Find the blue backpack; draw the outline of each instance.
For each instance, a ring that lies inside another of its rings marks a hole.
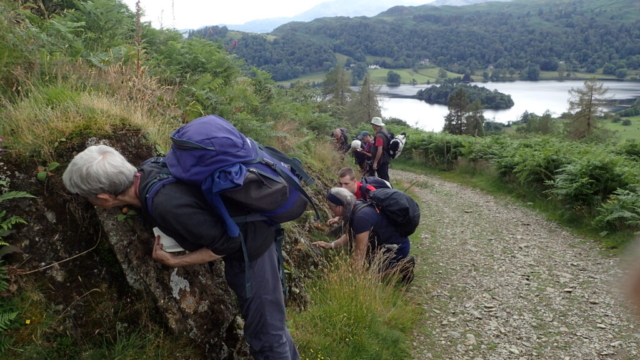
[[[267,221],[279,228],[279,224],[296,219],[306,211],[307,204],[311,204],[319,220],[320,216],[311,198],[301,186],[300,180],[312,185],[314,181],[302,168],[300,159],[295,158],[291,159],[276,149],[262,145],[240,133],[230,122],[216,115],[209,115],[194,120],[174,131],[170,136],[173,143],[171,149],[166,158],[155,158],[147,160],[143,165],[152,162],[162,164],[160,173],[142,190],[148,212],[153,218],[152,205],[153,196],[165,185],[177,180],[199,187],[215,212],[223,217],[228,235],[240,239],[247,269],[247,294],[251,293],[246,245],[237,223],[251,221]],[[232,218],[224,204],[223,199],[233,201],[253,211],[250,215]],[[286,286],[281,251],[282,229],[278,229],[276,241],[281,272],[282,285],[286,295]]]
[[[170,136],[173,143],[170,151],[165,159],[169,174],[159,177],[145,189],[147,210],[153,216],[151,203],[154,195],[165,184],[177,180],[200,187],[205,197],[212,206],[215,212],[224,219],[227,232],[232,238],[240,236],[238,222],[266,220],[274,224],[278,224],[296,219],[304,213],[308,203],[312,205],[318,217],[318,212],[310,197],[300,185],[301,179],[311,186],[315,182],[302,168],[300,160],[296,158],[292,159],[273,148],[264,146],[245,136],[226,120],[216,115],[210,115],[196,119],[174,131]],[[249,217],[231,218],[222,199],[233,201],[254,211]]]

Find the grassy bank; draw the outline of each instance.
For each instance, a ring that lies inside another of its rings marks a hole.
[[[184,39],[177,31],[146,28],[136,34],[135,15],[122,8],[123,3],[106,1],[81,9],[42,16],[22,10],[13,2],[0,0],[0,38],[13,41],[0,41],[0,54],[5,72],[0,72],[0,124],[1,152],[0,192],[23,190],[38,196],[36,205],[9,203],[0,214],[0,257],[18,247],[23,254],[12,254],[0,267],[0,307],[0,357],[8,359],[206,359],[204,348],[189,338],[189,330],[172,336],[169,322],[149,293],[133,291],[109,243],[103,239],[98,248],[85,247],[85,243],[93,245],[103,232],[88,202],[68,195],[59,179],[72,155],[84,149],[90,141],[107,140],[129,158],[164,154],[169,147],[169,132],[201,115],[218,114],[231,122],[244,134],[298,158],[317,181],[308,190],[323,211],[327,187],[335,182],[335,175],[342,163],[327,134],[341,122],[315,101],[314,90],[283,91],[275,87],[268,73],[247,70],[218,44],[200,39]],[[336,333],[343,342],[338,349],[354,359],[362,350],[375,359],[377,345],[399,347],[387,355],[389,359],[409,358],[405,338],[413,327],[413,307],[403,291],[361,274],[333,289],[328,285],[339,280],[331,268],[307,295],[305,281],[316,277],[310,253],[294,248],[285,261],[297,288],[300,309],[309,304],[328,304],[327,293],[339,303],[322,309],[321,325],[304,320],[294,327],[303,355],[326,348],[329,355],[336,338],[330,337],[315,343],[326,331],[322,324],[352,323],[354,327],[345,327]],[[297,244],[323,236],[313,232],[313,221],[306,218],[287,224],[287,244]],[[55,163],[61,165],[40,181],[36,180],[38,165],[44,167]],[[11,228],[4,227],[16,215],[25,220]],[[299,315],[306,319],[314,318],[312,307]],[[230,336],[215,329],[210,336]],[[39,272],[38,267],[53,264],[50,270]],[[74,263],[54,263],[62,259],[73,259]],[[361,318],[362,305],[371,306]],[[366,295],[377,294],[378,304]],[[227,308],[234,317],[239,309]],[[82,12],[87,16],[68,19]],[[124,30],[113,35],[108,29]],[[87,255],[74,257],[87,249]],[[131,44],[136,35],[140,43]],[[59,11],[57,4],[48,10]],[[89,276],[90,285],[82,280]]]
[[[342,253],[335,257],[322,278],[310,284],[309,293],[314,302],[303,312],[290,312],[292,335],[299,345],[302,359],[316,360],[327,359],[335,360],[368,359],[392,360],[410,358],[411,353],[408,338],[422,310],[408,298],[404,288],[396,284],[395,280],[379,281],[375,267],[364,272],[354,270],[348,254]]]

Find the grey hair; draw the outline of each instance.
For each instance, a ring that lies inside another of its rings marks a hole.
[[[120,195],[132,186],[137,169],[132,165],[116,150],[106,145],[99,145],[90,147],[75,156],[68,166],[63,175],[63,182],[68,191],[78,194],[85,197],[94,197],[99,194],[103,194]]]
[[[344,188],[338,187],[334,187],[330,189],[329,193],[335,196],[344,203],[344,207],[345,211],[343,215],[345,222],[349,220],[350,214],[355,205],[356,199],[355,195],[348,190]]]

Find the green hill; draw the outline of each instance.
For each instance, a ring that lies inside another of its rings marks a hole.
[[[607,75],[626,77],[620,70],[636,70],[640,65],[640,10],[636,0],[565,0],[521,0],[512,2],[492,2],[460,7],[442,6],[395,7],[374,17],[347,18],[343,17],[317,19],[309,23],[291,22],[274,30],[275,41],[267,42],[263,36],[246,34],[239,39],[235,53],[249,64],[272,73],[277,82],[324,70],[336,64],[335,53],[347,55],[356,63],[375,63],[387,69],[418,68],[425,60],[459,74],[481,72],[490,67],[507,71],[512,69],[529,77],[528,70],[555,71],[563,68],[567,71],[593,73],[602,67]]]

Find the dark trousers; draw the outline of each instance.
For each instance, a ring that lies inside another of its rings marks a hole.
[[[275,243],[261,257],[250,263],[250,277],[252,292],[251,297],[246,297],[246,289],[245,266],[244,262],[225,259],[225,277],[230,287],[236,294],[239,300],[242,315],[245,321],[244,335],[250,347],[250,352],[255,360],[299,360],[299,355],[286,325],[285,307],[282,288],[279,276]]]
[[[378,164],[376,172],[377,172],[377,177],[387,181],[390,181],[389,176],[388,169],[389,171],[389,163],[385,163],[383,164]]]

